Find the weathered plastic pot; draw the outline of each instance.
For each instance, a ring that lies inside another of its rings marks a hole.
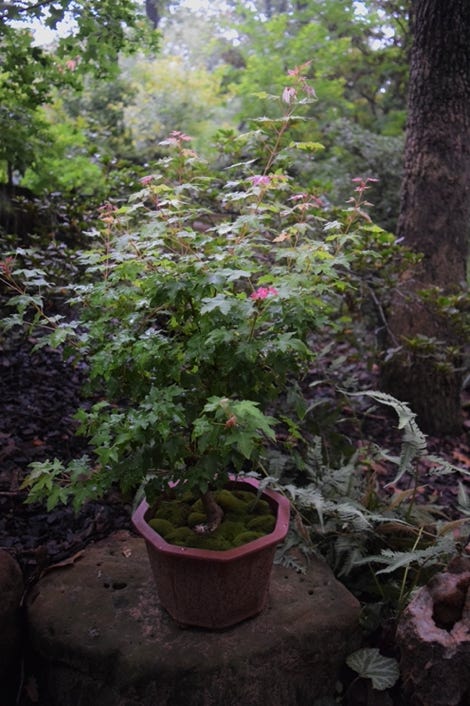
[[[272,532],[242,546],[224,551],[206,550],[176,546],[168,543],[148,525],[149,506],[146,501],[142,501],[133,515],[132,520],[135,527],[145,540],[160,603],[177,622],[184,625],[215,629],[227,628],[260,613],[267,603],[270,578],[276,546],[285,538],[289,527],[290,504],[286,498],[271,490],[265,489],[260,496],[268,502],[276,516],[276,523]],[[254,479],[228,481],[227,488],[253,491],[260,484]]]

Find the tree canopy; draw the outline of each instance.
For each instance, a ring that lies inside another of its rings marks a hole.
[[[38,109],[50,100],[54,90],[72,87],[76,90],[82,89],[84,76],[92,74],[98,77],[107,77],[118,73],[118,57],[122,51],[135,52],[144,46],[157,48],[157,36],[151,29],[144,13],[133,0],[113,0],[76,2],[71,0],[8,2],[0,3],[0,128],[2,136],[0,159],[7,166],[10,181],[14,169],[23,174],[27,166],[34,163],[40,146],[48,136],[43,116]],[[56,31],[53,47],[38,46],[33,28],[40,26]]]

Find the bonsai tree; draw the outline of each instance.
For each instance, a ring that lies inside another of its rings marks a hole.
[[[216,529],[222,514],[211,492],[224,485],[230,473],[263,469],[268,449],[282,437],[288,449],[301,440],[299,426],[307,410],[301,386],[314,358],[312,337],[326,328],[342,328],[345,295],[354,290],[355,280],[344,275],[354,257],[360,271],[371,271],[382,247],[393,258],[392,237],[366,223],[364,230],[356,222],[364,222],[362,203],[368,180],[357,185],[358,197],[343,214],[344,219],[325,224],[323,203],[312,190],[299,190],[287,169],[299,155],[314,154],[322,145],[295,139],[303,125],[299,111],[315,98],[306,76],[308,65],[289,71],[289,80],[280,98],[272,97],[282,108],[280,117],[259,119],[248,134],[221,131],[216,147],[218,162],[214,169],[192,150],[190,137],[176,130],[161,144],[168,152],[141,181],[141,188],[124,207],[109,203],[101,207],[99,232],[92,233],[93,248],[81,258],[86,274],[83,283],[72,285],[70,302],[79,310],[78,321],[46,320],[52,331],[42,342],[83,351],[89,366],[89,384],[96,403],[79,411],[80,432],[88,436],[94,453],[65,466],[58,459],[34,464],[25,484],[30,488],[30,501],[46,499],[49,507],[72,498],[75,507],[106,492],[115,483],[127,492],[142,487],[150,504],[165,490],[191,489],[201,496],[208,521],[199,529],[205,533]],[[12,300],[25,310],[29,300],[16,281],[12,261],[3,261],[3,278],[20,295]],[[35,295],[29,301],[36,309],[36,321],[45,321],[40,299]],[[382,257],[381,272],[387,271]]]

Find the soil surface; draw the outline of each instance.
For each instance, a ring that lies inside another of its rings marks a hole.
[[[87,372],[83,364],[73,366],[65,363],[58,352],[43,348],[34,351],[36,340],[28,339],[0,347],[0,548],[7,549],[18,561],[28,582],[34,581],[44,569],[55,563],[66,561],[92,541],[103,538],[117,529],[131,529],[131,507],[116,492],[100,502],[90,503],[76,514],[70,507],[60,506],[48,512],[43,505],[25,503],[28,494],[21,486],[30,463],[56,457],[64,461],[80,456],[88,451],[86,439],[75,435],[76,425],[73,415],[82,404],[86,404],[81,391]],[[429,450],[470,471],[470,395],[464,398],[464,425],[460,437],[428,438]],[[397,448],[399,437],[393,420],[375,408],[374,413],[364,412],[360,434],[389,449]],[[454,515],[457,503],[457,484],[452,476],[435,479],[433,487],[426,486],[423,498],[441,504]],[[341,374],[358,373],[362,389],[377,387],[373,369],[369,372],[353,353],[346,351]],[[327,407],[331,390],[316,386],[315,391]],[[389,479],[388,469],[383,467],[384,482]],[[347,420],[349,410],[345,405],[343,417]],[[349,434],[355,434],[355,427],[350,425]],[[319,377],[325,371],[317,371]]]

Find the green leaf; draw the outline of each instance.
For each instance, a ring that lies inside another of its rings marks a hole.
[[[201,314],[211,313],[214,309],[219,309],[222,314],[227,315],[229,314],[233,303],[233,298],[228,298],[222,294],[219,294],[214,297],[208,298],[203,299],[203,304],[201,307]]]
[[[257,92],[253,92],[251,95],[261,100],[267,100],[276,101],[276,103],[279,99],[279,95],[270,94],[264,91],[261,91]]]
[[[253,439],[241,433],[235,441],[237,449],[246,459],[250,459],[252,453],[255,445],[254,444]]]
[[[292,148],[304,151],[311,152],[317,152],[325,149],[324,145],[318,142],[306,141],[299,142],[295,141],[291,141],[288,148]]]
[[[371,679],[373,688],[381,691],[393,687],[400,675],[398,663],[396,659],[382,656],[377,648],[363,648],[353,653],[347,657],[346,662],[349,667],[356,672],[363,678]]]

